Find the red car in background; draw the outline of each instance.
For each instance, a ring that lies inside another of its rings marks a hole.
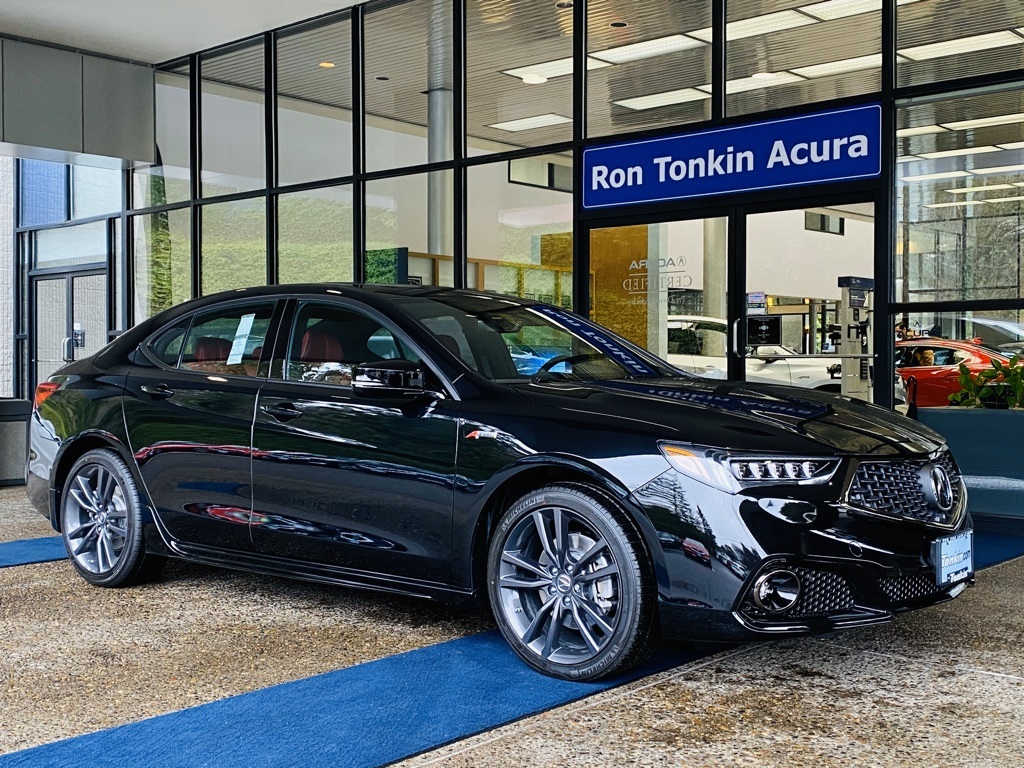
[[[993,358],[1007,364],[1009,356],[996,350],[981,346],[980,341],[954,340],[929,337],[920,337],[896,342],[896,368],[903,380],[907,390],[908,402],[914,402],[919,407],[949,406],[949,396],[960,391],[959,378],[959,364],[964,363],[973,375],[990,368]]]

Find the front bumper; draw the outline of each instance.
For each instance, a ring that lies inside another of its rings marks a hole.
[[[934,567],[928,564],[913,568],[885,567],[873,562],[854,562],[849,560],[794,556],[768,557],[745,582],[731,610],[716,610],[692,600],[679,600],[662,596],[659,605],[663,634],[672,639],[740,642],[776,636],[794,636],[827,633],[845,629],[887,623],[900,613],[946,602],[953,599],[975,583],[974,575],[953,585],[937,585]],[[762,574],[783,569],[797,575],[802,586],[799,597],[790,609],[775,614],[759,608],[752,597],[755,586]]]

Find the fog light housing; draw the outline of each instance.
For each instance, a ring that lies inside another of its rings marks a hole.
[[[784,612],[792,608],[798,601],[801,590],[800,578],[793,572],[788,570],[779,569],[766,572],[758,577],[754,584],[751,599],[757,608],[768,613],[776,614]]]

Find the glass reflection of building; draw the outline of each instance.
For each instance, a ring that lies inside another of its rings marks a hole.
[[[798,353],[827,353],[838,294],[832,272],[818,284],[811,278],[819,267],[876,278],[876,360],[892,359],[892,325],[998,345],[1024,341],[1020,213],[1024,192],[1024,5],[987,0],[967,4],[928,0],[645,0],[641,2],[520,0],[480,3],[456,0],[377,0],[160,65],[155,73],[157,163],[116,170],[29,160],[2,162],[0,175],[16,186],[20,308],[0,334],[0,359],[15,362],[4,378],[10,393],[26,394],[39,376],[58,364],[31,347],[63,331],[32,326],[36,306],[62,287],[33,281],[48,268],[90,266],[94,280],[80,284],[83,303],[103,274],[106,285],[86,338],[99,341],[191,296],[260,283],[381,280],[467,287],[535,298],[580,311],[661,355],[670,355],[669,317],[703,317],[732,325],[742,314],[737,291],[766,292],[768,313],[782,315],[782,344]],[[575,172],[585,147],[867,102],[881,102],[887,147],[881,177],[869,183],[623,209],[597,215],[581,210]],[[706,333],[699,339],[704,358],[724,360],[730,353],[727,334]],[[876,399],[887,404],[893,393],[876,386]]]

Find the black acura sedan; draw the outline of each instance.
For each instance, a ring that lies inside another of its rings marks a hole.
[[[729,641],[820,632],[887,621],[898,612],[952,599],[973,582],[972,525],[961,475],[942,438],[915,422],[871,405],[803,389],[694,378],[576,314],[545,304],[480,292],[409,286],[295,285],[233,291],[182,304],[134,327],[91,358],[70,365],[37,387],[28,478],[31,501],[62,534],[75,569],[96,586],[122,587],[152,577],[168,557],[459,603],[489,601],[501,631],[519,656],[544,673],[582,681],[621,671],[643,658],[660,636]]]

